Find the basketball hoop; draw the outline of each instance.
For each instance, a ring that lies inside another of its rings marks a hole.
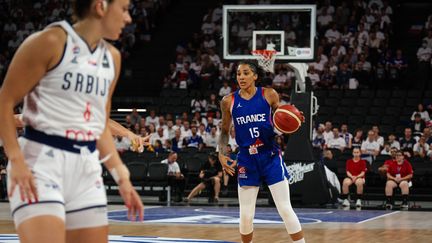
[[[254,50],[253,49],[252,54],[257,57],[258,63],[266,72],[269,72],[274,73],[274,64],[277,51],[273,50]]]

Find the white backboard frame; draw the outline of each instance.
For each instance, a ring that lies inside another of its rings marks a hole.
[[[222,30],[223,37],[223,58],[227,60],[257,59],[257,57],[251,54],[249,55],[230,55],[228,52],[228,41],[229,31],[227,27],[228,25],[228,11],[233,10],[238,12],[245,11],[243,12],[252,11],[263,11],[269,10],[269,12],[286,11],[292,10],[305,11],[311,11],[310,27],[311,46],[309,51],[308,48],[299,48],[298,52],[300,55],[296,56],[280,55],[276,55],[276,59],[281,60],[288,60],[292,62],[310,62],[314,60],[315,51],[316,39],[316,5],[310,4],[300,4],[298,5],[223,5],[223,26],[222,24],[223,32]],[[288,53],[288,47],[284,47],[284,53]],[[309,53],[307,55],[304,53]]]
[[[259,31],[253,31],[252,48],[254,52],[256,49],[256,39],[257,35],[280,35],[281,41],[281,51],[276,52],[276,55],[284,55],[285,49],[285,32],[283,31],[276,31],[272,30],[268,31],[266,30],[263,30]]]

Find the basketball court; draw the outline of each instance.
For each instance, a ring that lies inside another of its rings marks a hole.
[[[175,206],[171,207],[159,206],[147,206],[145,212],[145,222],[127,222],[125,209],[121,206],[109,206],[110,232],[110,242],[135,242],[148,243],[171,242],[195,242],[204,243],[239,242],[238,225],[238,207],[229,206]],[[367,210],[315,209],[304,209],[294,208],[305,231],[307,242],[377,242],[430,242],[432,235],[432,212],[386,211],[380,210]],[[281,219],[275,208],[263,207],[258,207],[256,213],[254,242],[270,242],[275,243],[290,242]],[[10,216],[8,203],[0,203],[0,243],[6,243],[19,242]]]

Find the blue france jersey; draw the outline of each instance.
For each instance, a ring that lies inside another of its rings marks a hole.
[[[232,116],[235,132],[236,141],[240,148],[247,149],[251,147],[261,147],[270,149],[274,147],[274,138],[275,134],[273,129],[271,107],[264,96],[264,89],[258,86],[255,95],[249,100],[244,99],[239,95],[239,91],[236,91],[233,95],[233,99],[231,109]]]

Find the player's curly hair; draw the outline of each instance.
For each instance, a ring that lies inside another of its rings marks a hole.
[[[86,17],[89,11],[92,4],[95,0],[74,0],[73,3],[73,13],[74,20],[80,20]],[[115,0],[104,0],[109,4]]]
[[[265,72],[261,66],[259,66],[255,60],[243,60],[239,62],[238,65],[248,65],[252,71],[256,74],[258,78],[257,77],[256,83],[260,83],[265,75]]]

